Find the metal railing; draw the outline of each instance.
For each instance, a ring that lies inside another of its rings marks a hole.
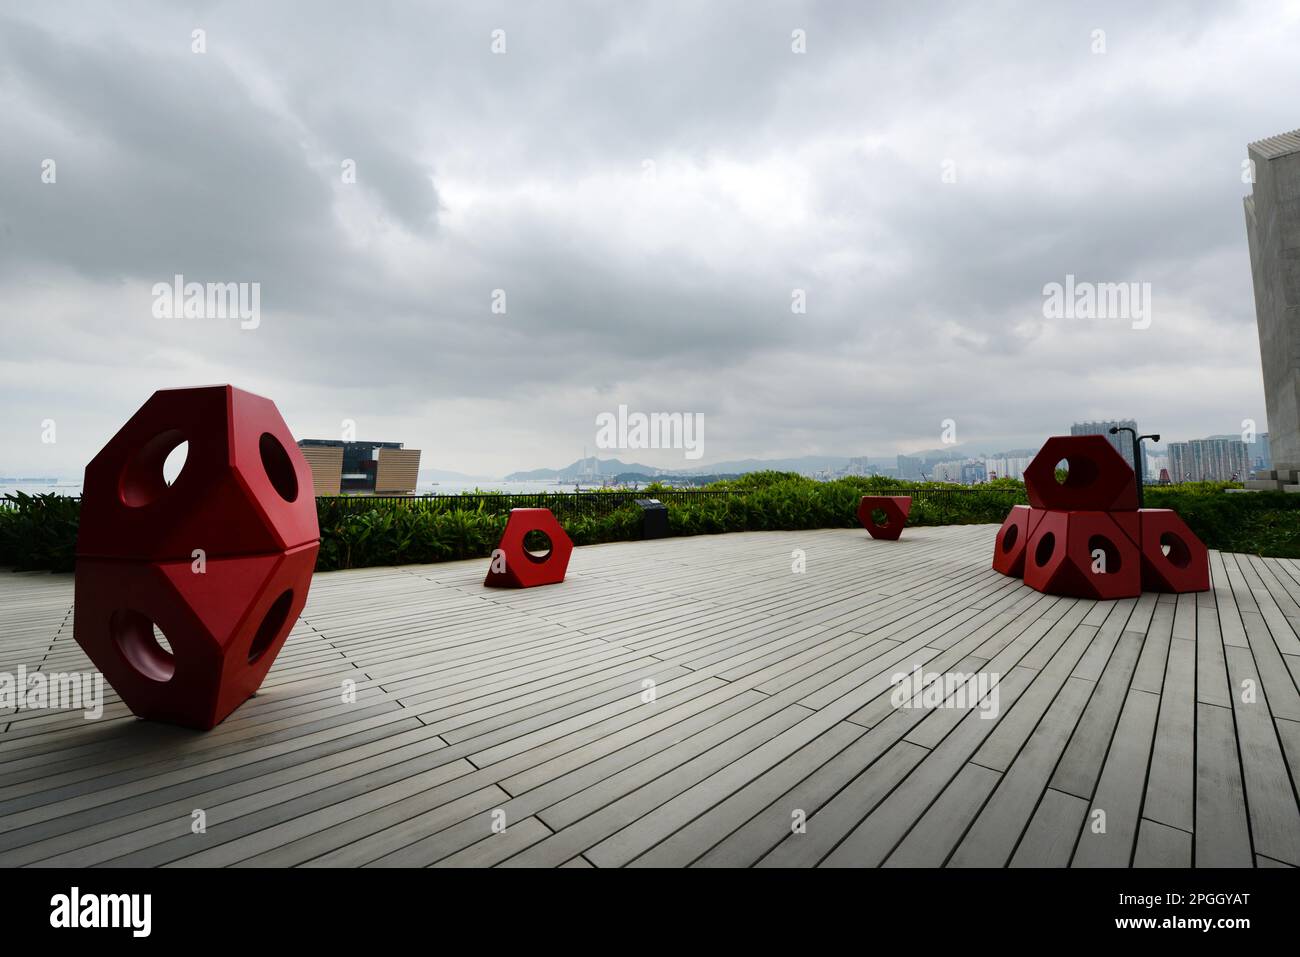
[[[503,514],[515,508],[547,508],[557,514],[598,517],[607,515],[640,499],[653,498],[670,505],[743,496],[744,492],[732,490],[677,490],[652,492],[623,490],[586,492],[491,493],[435,494],[412,496],[323,496],[317,498],[318,508],[366,509],[376,507],[403,507],[444,511],[483,511],[493,514]]]
[[[971,486],[932,487],[910,488],[905,487],[873,489],[865,494],[888,496],[911,496],[914,501],[929,500],[950,500],[965,496],[994,497],[1004,499],[1010,504],[1027,504],[1026,494],[1023,487]]]

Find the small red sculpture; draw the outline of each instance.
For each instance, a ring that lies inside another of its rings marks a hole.
[[[1024,583],[1042,592],[1095,599],[1113,599],[1139,596],[1142,589],[1141,563],[1138,548],[1106,512],[1052,510],[1043,512],[1035,525],[1028,541],[1024,557]]]
[[[273,402],[229,386],[157,391],[87,466],[84,481],[75,582],[74,638],[135,715],[205,729],[217,725],[259,688],[306,602],[320,539],[310,470]],[[170,486],[163,477],[163,462],[181,443],[189,443],[184,467]]]
[[[1208,558],[1208,551],[1204,545],[1191,531],[1175,511],[1167,509],[1141,509],[1138,514],[1140,520],[1143,584],[1148,590],[1170,592],[1193,592],[1210,590]]]
[[[573,543],[548,508],[518,508],[511,511],[497,549],[493,553],[484,586],[524,588],[563,582],[573,549]],[[539,555],[529,551],[525,546],[525,537],[532,532],[540,532],[550,540],[550,550]]]
[[[1050,437],[1023,473],[1030,506],[1014,506],[1006,517],[995,542],[993,568],[1006,575],[1024,578],[1025,583],[1043,592],[1099,599],[1134,597],[1147,589],[1180,592],[1209,590],[1208,550],[1172,510],[1138,509],[1134,472],[1102,435]],[[1068,474],[1063,482],[1056,481],[1056,465],[1063,459],[1068,465]]]
[[[900,537],[910,512],[911,496],[862,496],[857,511],[858,520],[874,539],[896,540]],[[877,510],[883,511],[885,517],[883,521],[876,521],[872,514]]]

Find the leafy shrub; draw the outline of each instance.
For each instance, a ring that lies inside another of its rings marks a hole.
[[[747,531],[857,527],[856,510],[860,496],[888,491],[914,495],[909,524],[914,526],[1002,522],[1010,506],[1027,502],[1023,484],[1002,478],[971,490],[937,483],[901,482],[878,477],[855,477],[820,483],[792,473],[767,471],[713,484],[707,488],[739,494],[710,496],[666,495],[670,535],[681,536]],[[386,565],[427,563],[489,556],[499,539],[507,517],[499,503],[479,498],[474,502],[429,499],[405,502],[327,499],[317,501],[321,533],[320,570]],[[1300,558],[1300,495],[1281,493],[1227,493],[1228,483],[1192,483],[1146,489],[1146,506],[1175,509],[1207,546],[1228,551]],[[0,509],[0,562],[21,569],[73,569],[79,501],[56,495],[8,496],[11,507]],[[643,513],[630,503],[601,514],[575,508],[570,499],[558,498],[549,503],[577,546],[639,538]],[[668,487],[650,486],[643,494],[669,493]]]
[[[80,504],[78,499],[51,493],[32,495],[20,492],[4,496],[10,507],[0,508],[0,565],[11,565],[17,570],[73,571]]]

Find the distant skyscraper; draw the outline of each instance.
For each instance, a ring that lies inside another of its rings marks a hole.
[[[962,482],[962,467],[964,463],[958,460],[936,462],[931,466],[930,477],[932,481],[958,484]]]
[[[1174,482],[1195,481],[1243,481],[1248,478],[1249,466],[1246,444],[1238,439],[1212,438],[1169,443],[1168,450],[1170,464],[1169,469]]]
[[[864,456],[862,457],[850,457],[845,468],[844,474],[854,476],[867,476],[875,473],[870,465],[868,457]]]
[[[1298,484],[1300,467],[1300,129],[1249,144],[1248,153],[1253,173],[1252,194],[1243,199],[1254,289],[1273,474],[1264,476],[1278,487]]]
[[[1252,469],[1267,470],[1272,469],[1272,462],[1269,437],[1268,431],[1257,434],[1255,443],[1248,443],[1248,451],[1250,456]]]
[[[987,472],[984,462],[980,461],[971,461],[962,464],[960,474],[962,485],[973,485],[987,481]]]
[[[922,471],[922,459],[902,455],[897,455],[897,465],[898,475],[900,479],[909,480],[920,480]]]
[[[1024,470],[1028,465],[1033,457],[1004,455],[995,457],[985,458],[984,463],[985,471],[989,478],[1001,478],[1022,479]]]
[[[1146,460],[1147,480],[1152,481],[1154,476],[1158,475],[1162,472],[1168,473],[1169,463],[1169,458],[1167,452],[1156,454],[1148,454]]]
[[[1137,430],[1136,420],[1113,420],[1111,421],[1077,423],[1071,426],[1070,435],[1104,435],[1134,471],[1137,471],[1132,452],[1132,436],[1125,431],[1112,435],[1108,431],[1113,427],[1125,427]],[[1147,455],[1145,446],[1141,446],[1141,452],[1144,478],[1150,478],[1147,474]]]

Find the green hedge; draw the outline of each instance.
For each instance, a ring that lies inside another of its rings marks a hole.
[[[38,570],[71,571],[73,567],[80,506],[78,499],[52,494],[30,495],[18,492],[5,497],[12,507],[0,507],[0,565],[9,565],[18,570]]]
[[[912,526],[1001,522],[1011,504],[1026,502],[1022,483],[1004,479],[967,491],[929,483],[903,483],[877,478],[850,478],[821,483],[790,473],[762,472],[708,487],[745,493],[669,505],[669,534],[680,536],[745,531],[856,527],[855,508],[861,495],[886,490],[916,490],[909,521]],[[488,556],[498,541],[507,516],[484,508],[411,507],[403,503],[378,502],[370,506],[355,501],[319,503],[321,546],[319,570],[385,565],[425,563]],[[1227,493],[1221,483],[1199,483],[1146,489],[1147,506],[1175,509],[1210,548],[1300,559],[1300,495],[1280,493]],[[17,495],[10,497],[13,507],[0,509],[0,564],[22,569],[72,570],[79,503],[56,495]],[[602,516],[565,519],[566,530],[577,545],[637,539],[642,515],[633,505]]]
[[[1175,510],[1208,547],[1226,551],[1277,557],[1300,558],[1300,494],[1275,492],[1225,493],[1220,486],[1203,492],[1185,490],[1183,486],[1149,488],[1145,492],[1145,506],[1153,508],[1169,508]]]

